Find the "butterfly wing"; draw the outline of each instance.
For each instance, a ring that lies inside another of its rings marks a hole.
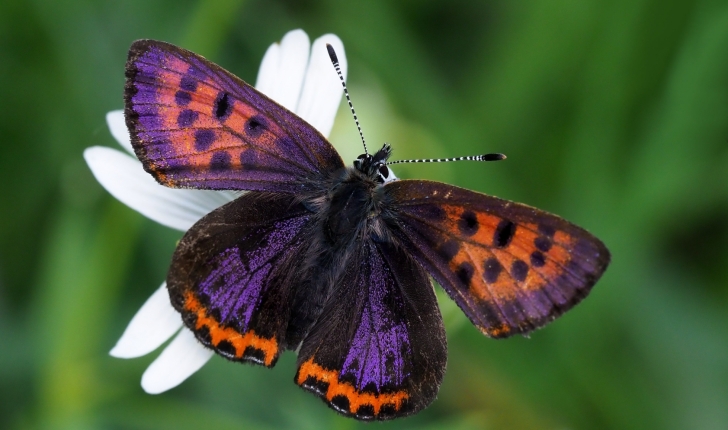
[[[396,181],[384,186],[385,200],[390,202],[390,210],[382,216],[400,241],[453,298],[474,324],[487,335],[496,338],[526,333],[542,326],[567,311],[586,296],[610,263],[610,254],[602,242],[586,231],[556,216],[531,207],[448,185],[429,181]]]
[[[182,314],[183,320],[201,342],[226,358],[236,361],[246,361],[273,367],[281,351],[286,349],[285,334],[289,316],[290,274],[297,259],[309,240],[311,213],[297,203],[291,194],[250,192],[206,215],[185,234],[174,253],[167,281],[172,304]]]
[[[317,130],[296,115],[273,101],[230,73],[200,56],[167,43],[149,40],[138,40],[131,46],[126,66],[125,115],[134,150],[148,172],[163,185],[181,188],[275,191],[294,193],[307,186],[307,180],[320,178],[343,167],[343,162],[335,150]]]
[[[320,317],[303,342],[298,359],[298,370],[294,381],[301,387],[319,396],[330,406],[342,414],[364,420],[384,420],[412,414],[424,408],[434,400],[444,373],[446,362],[446,339],[433,288],[428,276],[404,251],[391,245],[366,240],[351,258],[346,272],[330,297]]]

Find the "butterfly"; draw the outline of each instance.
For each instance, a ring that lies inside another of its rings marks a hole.
[[[244,194],[203,217],[187,231],[174,252],[166,281],[172,305],[201,343],[229,360],[273,367],[283,351],[296,350],[298,355],[294,382],[342,414],[362,420],[386,420],[416,413],[430,404],[436,396],[446,368],[446,337],[431,278],[438,282],[479,330],[493,339],[526,334],[548,323],[581,301],[608,267],[611,256],[603,243],[583,229],[559,217],[528,206],[438,182],[423,180],[397,180],[387,165],[392,149],[386,144],[374,154],[363,154],[347,167],[331,144],[311,125],[227,71],[196,54],[164,42],[140,39],[131,46],[126,67],[125,116],[134,149],[145,170],[164,186],[214,190],[245,190]]]

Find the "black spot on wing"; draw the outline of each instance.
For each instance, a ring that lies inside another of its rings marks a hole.
[[[471,236],[478,232],[479,224],[475,213],[469,210],[467,210],[462,213],[460,218],[458,221],[458,227],[461,233],[466,236]]]
[[[538,232],[543,235],[547,237],[553,237],[555,233],[555,229],[552,227],[548,225],[543,224],[539,224],[538,227]]]
[[[458,252],[460,248],[460,242],[456,240],[452,239],[444,242],[438,246],[437,250],[438,254],[442,256],[446,261],[450,261]]]
[[[545,264],[545,256],[539,251],[534,251],[530,256],[531,265],[538,268],[539,267],[543,267]]]
[[[303,387],[320,395],[325,395],[328,390],[329,383],[318,379],[312,376],[308,376],[304,382],[303,381],[302,387]]]
[[[357,418],[365,420],[369,420],[374,418],[374,408],[372,405],[368,404],[363,404],[357,409],[356,414]]]
[[[188,74],[184,76],[183,76],[180,82],[180,88],[184,90],[189,92],[193,92],[196,91],[198,83],[197,79],[189,74]]]
[[[447,216],[446,211],[440,207],[436,205],[424,205],[421,207],[417,208],[417,214],[421,216],[429,221],[436,222],[442,222],[446,220]]]
[[[469,286],[474,272],[473,266],[468,262],[462,262],[457,269],[456,274],[461,281],[464,285]]]
[[[552,245],[552,241],[547,237],[541,236],[538,237],[534,239],[534,244],[536,248],[543,252],[547,252],[551,249]]]
[[[175,95],[175,103],[180,106],[185,106],[190,103],[191,99],[191,94],[185,91],[184,91],[179,90]]]
[[[213,154],[211,162],[211,170],[226,170],[230,169],[231,165],[231,155],[226,151],[218,151]]]
[[[512,262],[511,269],[511,274],[513,278],[517,281],[522,282],[526,279],[528,272],[529,268],[527,264],[521,260],[518,259]]]
[[[214,103],[214,114],[217,119],[223,121],[228,118],[232,111],[232,103],[227,92],[220,92],[217,97]]]
[[[182,315],[183,322],[189,327],[196,327],[197,322],[198,318],[196,313],[190,312],[183,312]],[[175,302],[184,304],[183,299],[181,300],[183,301],[178,300],[174,300]]]
[[[211,146],[215,139],[215,134],[213,130],[205,129],[201,129],[194,132],[195,148],[199,151],[205,151]]]
[[[487,259],[484,263],[484,279],[486,282],[491,284],[496,282],[502,270],[502,266],[498,260],[492,257]]]
[[[235,348],[231,342],[227,340],[221,340],[216,346],[217,351],[219,353],[227,358],[234,358],[236,353]]]
[[[247,359],[256,363],[263,364],[265,363],[265,354],[262,350],[255,348],[251,346],[247,346],[243,354],[243,358]]]
[[[331,400],[331,406],[338,411],[346,414],[350,414],[350,404],[349,400],[346,396],[342,395],[335,395]]]
[[[399,414],[394,404],[386,403],[380,407],[379,413],[378,415],[379,419],[390,419],[394,417]],[[408,400],[403,400],[399,413],[405,413],[409,408],[410,410]]]
[[[267,122],[265,118],[260,115],[255,115],[247,120],[244,126],[244,130],[247,135],[254,138],[258,137],[266,130],[267,126]]]
[[[209,329],[206,325],[203,325],[202,327],[195,331],[196,336],[203,344],[207,345],[211,345],[212,338]]]
[[[177,121],[178,126],[182,128],[189,127],[196,121],[199,115],[197,112],[187,109],[182,110],[178,116]]]
[[[499,222],[494,233],[493,243],[495,247],[502,248],[507,247],[510,243],[512,239],[515,234],[516,229],[516,225],[512,222],[508,220],[504,219]]]

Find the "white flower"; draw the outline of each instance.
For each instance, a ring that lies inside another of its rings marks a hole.
[[[330,133],[342,95],[341,85],[327,54],[326,43],[331,44],[337,52],[342,72],[346,77],[347,65],[342,42],[337,36],[329,34],[316,39],[312,46],[306,33],[300,29],[286,34],[279,44],[273,44],[267,51],[260,66],[256,88],[282,105],[296,113],[326,136]],[[90,147],[85,150],[84,156],[94,175],[104,188],[120,201],[158,223],[184,232],[204,215],[235,198],[235,192],[222,191],[172,189],[161,186],[146,172],[134,155],[122,111],[112,111],[107,114],[107,121],[112,135],[131,156],[124,152],[105,147]],[[161,393],[178,385],[203,366],[214,353],[200,344],[189,329],[183,326],[180,315],[171,306],[165,283],[161,284],[132,319],[122,336],[110,352],[112,356],[120,358],[135,358],[152,352],[176,333],[175,337],[143,374],[141,384],[145,391],[152,394]]]

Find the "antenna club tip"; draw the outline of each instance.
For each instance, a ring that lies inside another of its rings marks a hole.
[[[329,56],[333,64],[334,63],[338,63],[338,59],[334,49],[332,45],[327,43],[326,46]]]
[[[492,153],[490,154],[484,154],[481,158],[485,161],[497,161],[504,160],[507,158],[505,154],[499,153]]]

